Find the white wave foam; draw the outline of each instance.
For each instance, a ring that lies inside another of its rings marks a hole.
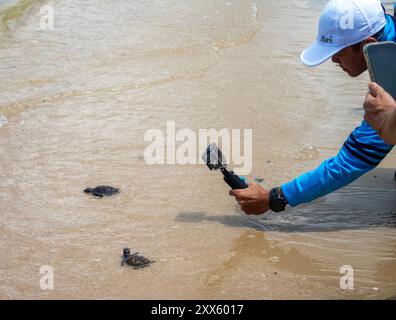
[[[252,9],[251,20],[252,24],[256,24],[257,22],[258,11],[257,4],[254,2],[252,2],[251,5]]]
[[[5,116],[1,115],[0,116],[0,128],[9,122],[8,121],[8,120]]]

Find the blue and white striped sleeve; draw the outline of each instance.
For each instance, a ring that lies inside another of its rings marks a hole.
[[[294,206],[311,201],[334,191],[349,184],[359,177],[377,166],[391,150],[393,146],[387,144],[381,139],[373,128],[364,120],[349,136],[337,155],[324,161],[320,166],[312,171],[308,172],[281,186],[282,192],[290,205]]]

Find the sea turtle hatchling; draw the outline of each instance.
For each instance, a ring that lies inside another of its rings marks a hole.
[[[124,248],[123,251],[123,256],[121,256],[121,265],[122,267],[125,263],[126,264],[134,268],[134,269],[138,269],[146,267],[155,262],[148,259],[142,256],[138,255],[138,252],[131,254],[129,248]]]
[[[87,188],[83,191],[86,193],[90,193],[95,196],[98,197],[102,198],[104,196],[110,196],[119,192],[119,189],[109,186],[102,185],[94,188]]]

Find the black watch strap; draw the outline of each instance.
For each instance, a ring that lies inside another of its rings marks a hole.
[[[283,195],[279,187],[275,187],[277,188],[272,188],[270,191],[270,199],[269,206],[272,211],[276,212],[280,212],[285,210],[287,203],[288,203],[286,199]]]

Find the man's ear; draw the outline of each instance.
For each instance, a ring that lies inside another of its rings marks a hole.
[[[373,37],[368,37],[368,38],[364,40],[360,43],[360,47],[361,51],[360,51],[363,55],[363,49],[365,45],[371,43],[378,42],[378,40]]]
[[[368,38],[364,40],[364,45],[369,43],[378,42],[378,40],[373,37],[368,37]]]

